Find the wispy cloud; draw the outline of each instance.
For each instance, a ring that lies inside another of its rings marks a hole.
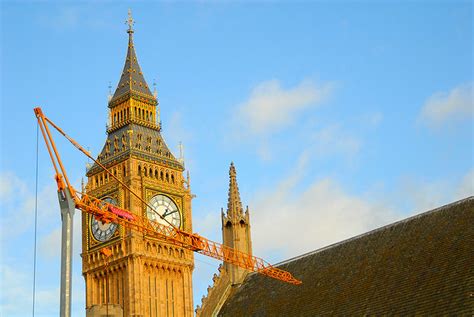
[[[310,139],[310,143],[308,146],[308,150],[318,157],[336,155],[341,155],[349,159],[355,156],[359,151],[362,145],[362,141],[354,135],[345,131],[340,124],[332,124],[314,133]]]
[[[2,250],[0,257],[0,285],[5,286],[0,288],[0,315],[11,316],[24,316],[31,313],[32,294],[33,266],[31,260],[33,256],[33,231],[35,196],[30,184],[13,172],[1,172],[0,177],[0,208],[2,215],[2,220],[0,224],[0,242]],[[59,264],[59,260],[61,237],[61,228],[57,226],[60,220],[59,206],[57,200],[55,185],[52,181],[50,185],[40,188],[38,198],[38,256],[37,263],[36,314],[46,316],[57,315],[59,308]],[[73,278],[75,279],[73,305],[74,315],[81,315],[84,307],[84,286],[79,263],[80,259],[77,255],[81,252],[81,222],[80,213],[76,212],[74,223],[74,255]]]
[[[419,118],[419,120],[426,123],[431,126],[438,127],[450,121],[456,121],[464,119],[473,119],[474,109],[473,84],[472,82],[460,85],[452,89],[448,92],[438,92],[429,97],[423,106]]]
[[[48,15],[44,15],[40,17],[40,22],[45,25],[57,29],[65,29],[74,28],[78,26],[81,21],[82,9],[76,6],[65,6],[59,8],[56,10],[48,12]]]
[[[163,132],[164,138],[167,142],[168,147],[175,157],[179,159],[180,153],[179,143],[181,142],[183,146],[183,154],[185,161],[186,166],[188,169],[192,169],[193,163],[192,156],[187,152],[191,149],[187,146],[193,142],[193,134],[184,121],[183,117],[182,112],[178,111],[174,111],[171,115],[169,119],[167,124],[163,128]]]
[[[59,260],[60,256],[61,248],[61,227],[57,227],[47,232],[39,238],[38,252],[43,258],[47,258],[51,260]],[[73,221],[73,253],[80,253],[82,246],[82,229],[81,216],[80,212],[76,212]]]
[[[473,169],[467,173],[464,177],[461,183],[457,188],[456,193],[456,197],[461,198],[462,198],[474,195],[474,169]]]
[[[320,105],[326,99],[330,96],[334,88],[334,83],[325,83],[321,85],[317,85],[311,81],[305,80],[293,87],[284,89],[278,80],[270,80],[258,84],[252,91],[248,100],[238,106],[239,122],[243,126],[243,130],[258,135],[271,133],[279,130],[292,124],[306,109]]]
[[[15,267],[3,264],[0,267],[0,279],[5,287],[2,287],[0,308],[0,312],[8,316],[22,316],[29,315],[32,309],[31,276],[22,265]],[[59,287],[51,288],[46,288],[38,287],[36,294],[36,312],[48,315],[53,315],[58,313],[59,299]]]
[[[392,221],[396,218],[396,214],[388,208],[348,193],[336,180],[329,178],[315,180],[301,190],[298,190],[305,166],[306,159],[301,157],[297,168],[286,178],[282,179],[275,189],[269,192],[262,192],[257,195],[258,198],[250,203],[251,211],[252,234],[255,253],[266,256],[270,254],[279,254],[279,258],[274,260],[280,260],[322,247],[327,245],[364,232]]]
[[[469,171],[462,178],[427,182],[413,180],[400,183],[400,189],[393,193],[387,192],[354,194],[350,192],[335,179],[328,177],[314,180],[306,185],[303,179],[309,158],[306,152],[300,158],[295,169],[279,182],[273,190],[258,192],[250,203],[252,234],[255,254],[267,257],[274,257],[273,261],[280,260],[319,248],[371,230],[416,213],[423,212],[474,194],[474,170]]]
[[[406,205],[412,206],[416,211],[421,212],[435,208],[450,202],[465,198],[474,195],[474,168],[459,178],[451,178],[432,180],[423,180],[418,177],[408,176],[402,177],[398,185],[396,196],[392,199],[401,201]]]
[[[65,4],[58,6],[54,9],[42,14],[38,18],[39,23],[53,30],[67,30],[76,29],[80,27],[85,27],[94,29],[98,29],[106,27],[109,25],[109,20],[105,18],[104,13],[96,14],[97,9],[92,2],[89,6],[85,5]]]
[[[361,116],[359,119],[361,123],[370,127],[376,127],[380,125],[380,124],[383,120],[383,114],[380,112],[372,112],[374,113],[369,113]]]
[[[7,236],[11,235],[16,236],[26,231],[33,223],[35,207],[35,196],[25,182],[15,174],[10,172],[0,173],[0,207],[2,210],[2,219],[1,226],[2,236]],[[51,208],[51,206],[58,206],[56,192],[54,183],[40,189],[38,196],[38,213],[39,219],[46,219],[51,216],[57,215],[57,208]]]

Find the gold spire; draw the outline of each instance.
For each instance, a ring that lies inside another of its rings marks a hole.
[[[128,94],[135,94],[147,98],[149,102],[155,104],[158,102],[151,92],[145,80],[137,59],[134,46],[133,37],[134,32],[133,27],[135,21],[132,16],[131,10],[129,8],[128,14],[128,18],[125,22],[128,26],[129,41],[127,50],[127,54],[124,67],[118,84],[113,96],[109,102],[109,104],[115,104],[115,101]]]
[[[243,216],[243,212],[242,203],[241,203],[239,190],[237,182],[236,171],[235,167],[233,162],[231,162],[229,173],[229,188],[228,197],[227,216],[231,218]]]

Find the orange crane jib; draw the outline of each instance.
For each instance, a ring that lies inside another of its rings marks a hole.
[[[144,234],[210,257],[232,264],[250,271],[259,273],[291,284],[298,285],[302,283],[288,272],[275,267],[262,259],[210,240],[195,233],[186,232],[170,224],[166,225],[141,216],[139,212],[133,212],[116,206],[84,193],[77,192],[70,183],[53,139],[49,130],[48,123],[73,144],[78,149],[91,159],[122,185],[146,206],[154,210],[151,206],[93,157],[82,147],[43,114],[40,107],[34,109],[38,122],[56,173],[55,178],[60,192],[69,191],[77,209],[87,213],[91,214],[104,223],[113,222]],[[158,213],[162,220],[166,220]]]

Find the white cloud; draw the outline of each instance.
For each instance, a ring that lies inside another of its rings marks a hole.
[[[33,241],[34,208],[35,202],[34,192],[29,184],[12,172],[1,172],[0,177],[0,209],[2,213],[2,220],[0,224],[1,245],[0,264],[0,315],[11,316],[23,316],[31,314],[33,270],[32,271]],[[49,316],[57,315],[59,310],[59,260],[61,237],[60,214],[54,181],[47,186],[40,188],[38,198],[38,250],[36,282],[36,315]],[[78,255],[81,251],[81,214],[76,211],[74,222],[73,277],[75,281],[73,287],[73,316],[84,316],[84,285],[80,267],[80,259]]]
[[[171,144],[168,144],[173,153],[180,154],[174,151],[175,146],[180,142],[188,142],[192,141],[192,134],[186,129],[186,125],[183,121],[183,117],[181,112],[176,111],[171,114],[167,124],[165,125],[163,130],[165,135],[165,140],[170,140]]]
[[[383,120],[383,114],[380,112],[376,112],[368,114],[362,116],[361,121],[364,124],[368,125],[372,127],[377,127]]]
[[[256,201],[252,203],[251,217],[253,242],[255,253],[268,254],[276,251],[281,254],[280,260],[301,254],[362,233],[377,227],[391,222],[396,218],[396,214],[387,208],[364,200],[357,196],[348,194],[335,180],[328,178],[315,181],[306,188],[303,192],[295,193],[292,186],[281,186],[274,191],[263,195]]]
[[[25,273],[26,269],[22,267],[13,267],[3,264],[0,267],[0,280],[2,284],[0,296],[1,300],[0,309],[0,314],[7,316],[23,316],[31,314],[32,304],[32,279],[30,273]],[[36,290],[35,311],[38,314],[54,315],[58,313],[59,295],[59,288],[42,288],[38,286]]]
[[[79,7],[71,6],[61,7],[54,11],[49,12],[49,14],[40,16],[39,19],[41,23],[52,28],[60,30],[67,28],[75,28],[81,23],[84,18]]]
[[[62,227],[56,227],[44,235],[40,237],[38,245],[38,253],[44,258],[55,259],[59,259],[61,251],[61,241]],[[82,231],[81,212],[77,210],[74,214],[73,221],[73,253],[77,254],[82,252]]]
[[[34,220],[35,204],[35,195],[25,182],[12,172],[0,173],[0,206],[2,210],[2,218],[1,226],[2,236],[16,236],[22,233],[32,225]],[[55,183],[52,183],[38,190],[38,216],[39,222],[44,221],[49,217],[57,215],[58,206]]]
[[[163,131],[163,135],[168,147],[175,157],[179,160],[180,152],[179,143],[181,142],[183,146],[183,154],[186,167],[188,170],[192,170],[193,164],[192,156],[190,145],[193,141],[193,133],[186,127],[188,127],[184,121],[183,123],[183,117],[181,111],[174,111],[171,115],[167,122],[164,126]]]
[[[398,189],[392,200],[397,200],[409,207],[412,211],[419,212],[427,211],[458,200],[474,195],[474,170],[470,170],[460,178],[443,179],[433,180],[420,180],[419,178],[409,177],[403,177],[398,185]]]
[[[362,145],[361,140],[343,130],[340,124],[333,124],[335,125],[330,125],[313,134],[307,147],[317,156],[328,156],[336,154],[340,154],[344,157],[351,158],[358,153]]]
[[[13,194],[23,196],[27,193],[27,187],[25,183],[19,178],[14,174],[10,172],[0,174],[0,201],[5,203],[10,201],[14,198]]]
[[[473,87],[473,82],[460,85],[447,92],[439,92],[429,97],[423,106],[420,115],[420,119],[432,126],[439,126],[450,121],[455,121],[463,119],[472,119],[474,114]]]
[[[60,256],[61,246],[61,227],[54,229],[40,239],[38,247],[38,254],[44,257],[55,257],[55,258]]]
[[[456,197],[460,199],[463,198],[474,195],[474,169],[473,169],[467,173],[464,177],[461,183],[458,187],[456,191]]]
[[[300,114],[306,109],[316,106],[329,97],[333,90],[334,84],[330,83],[326,83],[319,86],[310,81],[303,81],[296,86],[288,89],[282,88],[278,80],[270,80],[258,84],[253,90],[248,100],[242,104],[238,106],[239,120],[245,131],[255,134],[267,134],[278,130],[293,123],[299,114]]]
[[[328,178],[314,180],[307,185],[301,185],[310,157],[306,151],[301,156],[296,168],[286,178],[282,179],[273,190],[257,193],[254,200],[250,202],[252,237],[255,254],[264,257],[279,257],[270,260],[281,260],[323,247],[407,217],[413,214],[420,213],[469,196],[474,195],[474,169],[460,179],[455,179],[425,182],[412,180],[401,182],[400,191],[395,193],[383,192],[374,193],[369,191],[363,194],[355,195],[350,193],[334,179]]]

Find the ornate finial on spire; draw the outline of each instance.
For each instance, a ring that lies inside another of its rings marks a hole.
[[[111,88],[112,89],[111,83],[109,80],[108,91],[108,99],[109,103],[110,101],[111,100],[113,95],[112,94]]]
[[[134,19],[133,19],[131,10],[129,7],[128,12],[128,18],[125,23],[129,26],[129,29],[127,31],[128,33],[132,33],[134,32],[132,26],[133,28],[134,23],[135,23]]]
[[[161,116],[160,107],[161,106],[157,105],[156,110],[156,118],[157,124],[159,127],[161,131],[162,126],[161,128]]]
[[[153,95],[156,99],[157,97],[157,95],[156,82],[154,78],[153,83],[153,88],[154,86]]]
[[[184,148],[182,143],[180,140],[179,145],[179,152],[180,154],[178,162],[179,161],[184,167]]]
[[[139,65],[134,46],[133,39],[133,32],[134,34],[133,26],[135,22],[132,16],[131,9],[128,12],[128,18],[125,22],[128,26],[128,41],[127,54],[123,70],[119,82],[112,98],[109,102],[109,105],[116,105],[118,100],[127,94],[138,93],[143,97],[144,97],[151,103],[156,104],[155,99],[146,82],[143,74]]]
[[[237,183],[236,170],[233,162],[231,162],[229,172],[229,185],[228,200],[227,213],[229,217],[235,217],[242,216],[242,212],[243,212],[238,185]]]

